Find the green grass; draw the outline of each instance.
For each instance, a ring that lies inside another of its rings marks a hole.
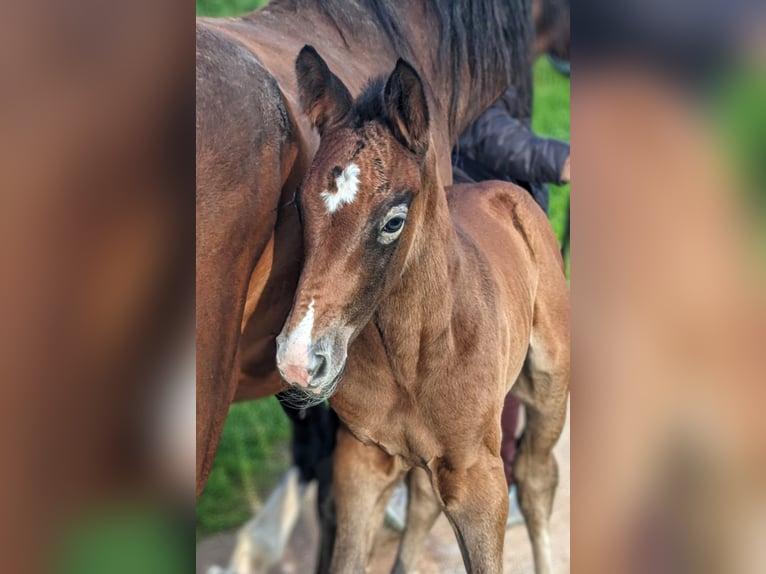
[[[290,434],[290,425],[274,397],[263,400],[236,404],[231,407],[211,473],[205,491],[198,501],[196,512],[197,532],[202,534],[238,526],[251,516],[253,507],[258,505],[289,462],[288,442]],[[569,79],[558,74],[545,59],[541,59],[534,65],[534,92],[533,127],[541,135],[569,140]],[[264,0],[197,0],[197,15],[228,16],[251,10],[263,4]],[[563,236],[566,223],[566,211],[570,188],[566,186],[550,186],[550,215],[553,226],[559,238]]]
[[[202,534],[233,527],[243,523],[252,515],[252,511],[261,503],[281,474],[289,466],[289,450],[290,424],[274,396],[265,399],[234,404],[230,408],[216,456],[205,490],[197,503],[196,512],[197,534]]]
[[[266,4],[268,0],[197,0],[196,5],[196,12],[197,16],[221,17],[234,16],[254,10]]]
[[[557,72],[551,65],[546,58],[539,58],[533,67],[534,79],[534,93],[532,125],[535,132],[543,136],[552,137],[569,141],[570,137],[570,80]],[[549,218],[560,242],[565,232],[570,188],[569,184],[562,186],[550,185]]]

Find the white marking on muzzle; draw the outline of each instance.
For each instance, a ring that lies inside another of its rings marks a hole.
[[[297,343],[305,343],[307,350],[311,342],[311,336],[313,328],[314,316],[314,306],[315,300],[312,298],[307,310],[306,314],[296,328],[290,338],[291,341]]]
[[[288,336],[285,345],[284,353],[281,359],[283,376],[285,376],[292,382],[298,382],[304,385],[308,384],[308,376],[309,350],[312,342],[311,337],[314,319],[314,299],[312,298],[305,315],[295,329]]]
[[[360,170],[359,166],[354,163],[350,163],[336,179],[336,190],[333,194],[327,191],[323,191],[320,195],[324,201],[328,211],[331,214],[339,210],[343,205],[353,203],[358,190]]]

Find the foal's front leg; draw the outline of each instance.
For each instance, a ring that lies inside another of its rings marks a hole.
[[[335,574],[364,573],[371,550],[374,534],[382,523],[385,509],[393,487],[402,472],[401,465],[396,459],[375,446],[366,446],[355,438],[343,425],[339,430],[334,458],[333,472],[337,518],[337,533],[330,571]]]
[[[484,452],[470,468],[454,468],[447,459],[439,459],[433,463],[432,474],[435,489],[444,504],[444,510],[455,532],[461,551],[466,569],[469,574],[501,574],[503,547],[508,507],[508,491],[501,458]]]
[[[414,570],[415,563],[425,541],[434,523],[442,511],[433,491],[427,471],[418,467],[413,467],[407,477],[408,497],[407,522],[398,551],[392,574],[406,574]]]

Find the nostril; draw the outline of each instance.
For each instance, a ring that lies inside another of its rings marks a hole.
[[[322,354],[316,354],[314,358],[313,364],[311,370],[310,369],[311,374],[312,382],[317,382],[322,380],[326,375],[328,368],[328,362],[326,356]]]

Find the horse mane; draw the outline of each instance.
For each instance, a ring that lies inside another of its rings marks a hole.
[[[468,86],[475,86],[482,90],[495,84],[497,76],[506,78],[507,84],[515,87],[521,101],[531,105],[531,77],[528,70],[528,52],[531,45],[532,20],[528,0],[425,0],[425,6],[436,18],[440,25],[439,36],[438,61],[432,63],[435,72],[448,65],[454,82],[449,109],[450,128],[454,131],[459,113],[459,99]],[[401,0],[359,0],[355,3],[375,22],[392,44],[398,56],[412,63],[418,62],[414,50],[399,24],[404,16]],[[272,4],[291,10],[310,9],[317,11],[329,20],[337,30],[343,41],[347,45],[346,35],[350,34],[359,15],[356,11],[350,9],[348,0],[273,0]],[[463,69],[468,69],[468,78],[463,77]]]
[[[463,90],[461,68],[467,63],[469,74],[469,84],[477,85],[481,90],[492,83],[492,77],[504,77],[509,85],[515,85],[521,100],[531,104],[531,77],[528,71],[528,54],[531,44],[532,22],[528,0],[439,0],[435,3],[441,22],[441,33],[439,41],[440,60],[449,64],[456,83],[450,104],[450,128],[454,127],[457,120],[458,99]]]

